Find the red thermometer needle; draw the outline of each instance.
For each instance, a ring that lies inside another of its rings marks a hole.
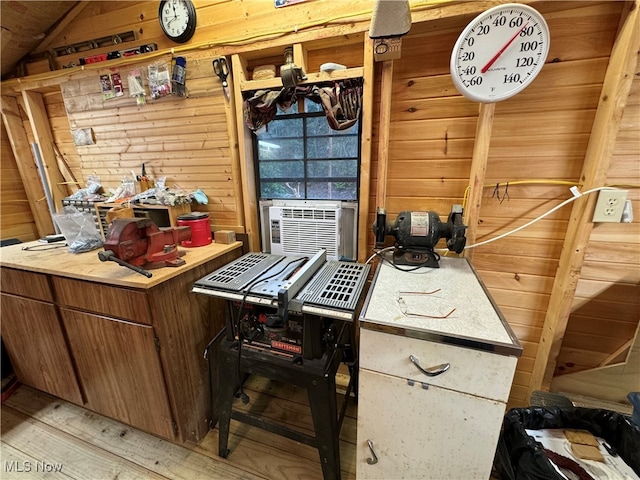
[[[498,51],[494,57],[490,59],[488,63],[480,70],[482,74],[486,73],[490,67],[494,64],[503,53],[511,44],[524,29],[528,24],[527,22],[524,26],[519,29],[507,43],[503,46],[501,50]]]

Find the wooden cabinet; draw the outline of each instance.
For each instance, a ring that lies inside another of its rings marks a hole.
[[[515,357],[507,357],[367,330],[361,332],[361,353],[358,417],[358,454],[366,459],[371,456],[366,439],[371,441],[380,463],[372,465],[358,461],[358,478],[366,479],[383,478],[433,478],[488,479],[507,399],[510,383],[515,367]],[[450,369],[437,377],[425,377],[409,359],[409,355],[414,355],[425,368],[449,363]],[[491,399],[497,394],[492,392],[488,398],[477,394],[475,386],[479,386],[481,390],[490,390],[495,384],[497,392],[505,392],[500,400]],[[386,353],[389,363],[369,361],[382,352]],[[461,357],[476,358],[478,364],[467,364]],[[405,344],[408,339],[414,341],[419,350]],[[465,461],[451,461],[457,458]]]
[[[489,478],[502,420],[521,347],[466,260],[442,258],[441,268],[419,273],[400,272],[385,264],[378,268],[367,303],[361,315],[359,389],[356,474],[358,479],[407,478],[439,479],[444,478]],[[448,318],[437,318],[437,311],[456,309]]]
[[[195,281],[241,255],[241,243],[228,245],[215,244],[186,250],[186,266],[155,269],[151,279],[111,262],[99,262],[96,252],[72,254],[62,250],[24,251],[20,247],[2,247],[2,336],[19,381],[145,431],[179,443],[189,440],[197,443],[207,434],[211,417],[208,367],[203,355],[206,345],[224,326],[224,301],[190,293]]]
[[[1,297],[2,325],[2,337],[5,344],[10,351],[14,371],[22,383],[47,392],[76,404],[82,404],[82,398],[76,375],[66,345],[64,336],[54,304],[3,293]]]
[[[166,438],[173,438],[175,432],[159,355],[156,346],[156,337],[153,327],[110,318],[98,316],[67,309],[61,309],[62,317],[69,343],[69,349],[78,366],[78,372],[87,400],[86,407],[101,414],[118,419],[139,429],[159,435]]]

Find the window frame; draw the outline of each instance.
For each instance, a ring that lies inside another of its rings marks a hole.
[[[302,182],[304,195],[300,198],[290,197],[262,197],[262,186],[263,180],[260,173],[259,143],[258,132],[252,134],[254,171],[255,176],[257,201],[266,200],[296,200],[319,201],[346,201],[359,202],[362,159],[362,116],[356,124],[343,132],[348,132],[356,129],[356,134],[344,133],[337,133],[333,135],[319,135],[311,138],[327,138],[348,136],[356,138],[357,152],[357,157],[321,158],[307,158],[308,139],[307,132],[308,124],[307,119],[320,117],[326,118],[325,112],[321,109],[311,112],[306,111],[290,113],[278,109],[278,113],[269,123],[266,128],[274,122],[289,119],[302,119],[303,137],[303,159],[279,159],[278,162],[303,162],[303,177],[287,177],[270,179],[268,183]],[[312,177],[308,175],[309,170],[308,166],[310,162],[323,161],[350,161],[355,160],[357,164],[356,177]],[[355,184],[354,196],[350,198],[308,198],[308,183],[336,183],[338,182],[347,182]],[[315,103],[307,99],[299,99],[298,108],[307,102]],[[293,137],[275,137],[276,140],[284,140]],[[329,129],[330,133],[335,131]]]

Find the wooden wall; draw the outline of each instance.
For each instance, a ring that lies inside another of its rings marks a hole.
[[[596,367],[615,364],[625,360],[630,352],[631,342],[636,332],[640,315],[640,218],[637,212],[640,207],[640,190],[631,187],[628,192],[634,208],[634,219],[632,224],[603,223],[596,224],[591,234],[563,344],[558,360],[556,374],[572,373]],[[640,139],[637,127],[640,123],[640,78],[636,77],[624,114],[606,184],[624,186],[640,180]],[[640,64],[637,69],[640,73]]]
[[[180,188],[190,192],[200,189],[207,194],[209,202],[206,206],[193,205],[193,209],[209,212],[214,229],[231,228],[241,231],[242,222],[238,214],[238,199],[235,191],[231,165],[230,143],[225,112],[225,99],[219,80],[213,74],[210,58],[193,59],[187,58],[189,98],[166,97],[155,100],[147,98],[147,105],[137,107],[134,99],[128,95],[119,98],[104,100],[96,76],[63,83],[61,89],[68,117],[65,131],[87,128],[92,128],[96,139],[96,145],[76,147],[69,136],[63,147],[70,157],[75,156],[83,178],[90,174],[98,175],[104,185],[115,186],[125,177],[131,178],[132,171],[139,175],[144,162],[147,173],[156,179],[166,177],[166,186]],[[133,67],[118,69],[125,82]],[[161,63],[168,63],[170,69],[171,55],[166,55],[155,60]],[[134,65],[145,70],[148,63]]]
[[[604,77],[620,18],[622,3],[570,2],[545,2],[536,5],[548,21],[552,40],[547,64],[533,84],[520,94],[496,105],[482,205],[479,216],[477,242],[489,239],[530,221],[571,196],[569,186],[558,183],[578,184]],[[403,42],[403,58],[394,62],[386,207],[391,216],[401,210],[434,210],[446,215],[452,203],[461,203],[468,182],[479,106],[458,95],[448,78],[450,49],[466,20],[461,18],[457,27],[427,23],[415,25]],[[473,262],[524,347],[524,353],[519,362],[511,396],[513,404],[526,404],[527,391],[571,209],[564,207],[527,229],[474,250]],[[628,294],[638,287],[639,224],[637,218],[633,224],[598,225],[594,230],[585,265],[589,279],[581,281],[576,302],[592,297],[594,281],[601,290],[614,286],[617,280],[610,275],[602,277],[603,262],[614,263],[627,279],[619,288]],[[581,356],[590,359],[584,366],[607,354],[631,338],[638,323],[637,295],[624,298],[621,290],[617,298],[612,296],[584,330],[572,320],[561,359],[577,364],[577,359],[567,358],[567,350],[577,344],[582,348]],[[610,176],[611,183],[637,183],[638,154],[627,144],[626,155],[616,155],[615,173]],[[622,136],[631,144],[638,134],[638,116],[632,100]],[[608,244],[598,261],[598,238]],[[606,333],[606,343],[594,336],[594,330]],[[640,207],[636,190],[631,190],[636,208]],[[625,327],[612,329],[603,318]],[[508,181],[510,185],[494,186]]]
[[[33,217],[22,181],[4,124],[2,124],[1,130],[0,153],[0,223],[1,231],[0,238],[4,240],[14,238],[24,241],[28,241],[37,239],[37,233]]]
[[[161,52],[156,58],[116,63],[114,69],[124,77],[134,67],[145,67],[152,61],[171,59],[169,48],[199,47],[181,53],[187,57],[189,99],[164,98],[138,108],[130,98],[102,100],[98,76],[113,67],[55,72],[58,77],[37,76],[32,88],[59,86],[43,95],[55,142],[79,180],[94,172],[112,187],[144,162],[155,176],[166,175],[168,185],[175,183],[188,190],[201,187],[211,201],[204,209],[210,212],[213,227],[243,231],[242,194],[232,107],[225,102],[220,85],[210,67],[212,57],[241,53],[254,65],[277,62],[282,46],[298,42],[317,45],[308,65],[314,69],[329,59],[354,66],[362,56],[362,43],[353,43],[354,54],[344,54],[344,47],[368,29],[372,2],[362,0],[341,4],[341,12],[335,12],[335,2],[318,0],[275,11],[272,2],[197,1],[199,27],[191,43],[183,47],[166,43],[157,24],[157,2],[90,2],[56,41],[69,43],[123,29],[138,30],[141,43],[157,42]],[[570,197],[569,184],[579,184],[605,75],[625,6],[625,2],[554,2],[533,2],[546,18],[553,38],[547,64],[533,84],[519,95],[496,105],[481,209],[477,218],[477,242],[489,239],[529,221]],[[371,174],[368,225],[373,224],[379,178],[377,144],[381,138],[389,138],[385,204],[390,217],[402,210],[435,210],[445,218],[453,203],[461,203],[469,180],[479,106],[460,96],[451,83],[449,68],[450,51],[460,31],[477,13],[497,2],[419,2],[412,13],[414,20],[410,33],[403,39],[402,58],[393,63],[391,117],[389,132],[379,130],[381,65],[376,63],[372,159],[366,167]],[[638,269],[640,253],[640,201],[638,190],[639,81],[637,75],[606,183],[628,184],[637,217],[632,224],[598,225],[593,229],[557,372],[594,366],[631,338],[638,321]],[[572,209],[566,206],[527,229],[474,250],[473,262],[524,347],[511,393],[510,406],[526,405],[536,358]],[[97,145],[75,147],[69,132],[77,128],[93,128]],[[10,84],[18,96],[22,87]]]

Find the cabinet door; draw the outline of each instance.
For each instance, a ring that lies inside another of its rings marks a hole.
[[[433,386],[426,389],[418,382],[411,386],[403,379],[361,369],[359,373],[359,393],[357,435],[357,456],[356,473],[358,479],[485,479],[489,478],[505,406],[504,403],[464,394]],[[367,463],[367,459],[372,457],[367,440],[371,440],[378,462],[372,465]]]
[[[87,399],[87,407],[97,412],[116,419],[140,429],[173,440],[174,434],[172,419],[164,379],[156,346],[153,327],[141,325],[66,309],[61,309],[71,351],[76,361],[78,371]]]
[[[23,383],[82,406],[83,402],[77,379],[57,313],[53,304],[6,294],[1,294],[2,337],[11,359],[17,378]]]

